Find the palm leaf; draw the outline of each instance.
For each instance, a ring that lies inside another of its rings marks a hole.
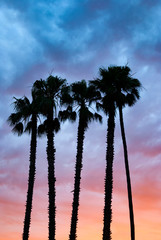
[[[56,134],[60,129],[60,123],[58,118],[55,118],[53,121],[53,129]]]
[[[44,122],[42,125],[41,123],[38,127],[38,136],[40,137],[46,135],[47,129],[46,130],[46,125]]]
[[[16,124],[12,130],[13,133],[17,133],[19,137],[20,136],[23,134],[23,124],[24,123],[20,122]]]
[[[30,134],[32,131],[32,124],[33,126],[32,121],[29,121],[26,126],[25,128],[25,132],[28,132]]]
[[[13,113],[9,116],[7,120],[10,126],[13,126],[19,122],[20,122],[20,121],[22,118],[22,114],[19,112],[15,113]]]

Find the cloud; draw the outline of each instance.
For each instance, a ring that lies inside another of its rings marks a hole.
[[[95,65],[92,68],[92,64],[102,52],[100,64],[107,58],[105,48],[118,55],[118,49],[122,41],[121,48],[125,47],[126,51],[124,53],[126,56],[125,60],[133,54],[138,55],[137,53],[147,56],[146,52],[149,48],[148,42],[153,46],[159,42],[157,28],[159,15],[156,21],[154,18],[154,13],[159,6],[154,4],[153,8],[143,5],[143,3],[125,1],[117,3],[110,1],[108,3],[104,1],[99,2],[93,1],[73,2],[68,2],[60,1],[59,3],[50,1],[47,6],[45,1],[40,1],[36,4],[32,1],[27,3],[21,2],[21,5],[16,2],[12,3],[9,1],[2,2],[3,10],[1,16],[2,20],[6,25],[4,34],[2,31],[2,39],[6,46],[2,52],[7,64],[4,65],[10,69],[3,70],[6,83],[11,84],[7,81],[17,81],[17,74],[23,83],[23,72],[27,73],[32,67],[33,63],[48,65],[48,72],[53,68],[57,71],[61,71],[64,69],[66,73],[73,67],[73,75],[77,67],[77,75],[85,70],[93,72]],[[12,72],[12,76],[5,75],[5,71]],[[123,13],[119,14],[119,8],[122,8]],[[13,31],[12,24],[14,24],[16,31]],[[9,34],[11,39],[5,36]],[[5,52],[7,46],[7,55]],[[9,19],[5,18],[9,15]],[[53,63],[49,66],[49,62]],[[37,68],[36,73],[39,73]],[[149,35],[149,41],[147,38]]]

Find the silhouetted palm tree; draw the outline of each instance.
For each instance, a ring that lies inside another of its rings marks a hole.
[[[102,98],[101,101],[96,103],[97,110],[103,110],[106,115],[108,115],[107,126],[107,138],[106,159],[105,181],[105,197],[104,214],[103,225],[104,223],[103,230],[103,240],[111,240],[111,233],[112,211],[112,203],[113,181],[113,171],[114,149],[114,136],[115,124],[116,104],[116,100],[117,96],[115,86],[113,83],[115,80],[116,74],[114,73],[116,72],[111,69],[105,70],[107,69],[99,68],[100,78],[97,79],[89,82],[91,85],[96,87],[102,94]]]
[[[33,88],[33,92],[36,94],[40,104],[41,112],[46,118],[46,119],[43,124],[42,123],[39,127],[39,134],[41,134],[46,133],[47,137],[47,149],[46,147],[48,166],[48,181],[49,193],[48,191],[49,199],[49,210],[48,208],[49,214],[49,240],[55,240],[56,222],[56,211],[55,196],[56,198],[55,184],[56,180],[55,175],[55,156],[54,137],[54,133],[59,131],[60,127],[60,123],[59,122],[57,108],[59,107],[61,94],[62,89],[65,87],[66,81],[65,79],[62,79],[56,76],[55,77],[50,75],[47,79],[48,80],[38,80],[34,83]]]
[[[119,67],[112,67],[116,69],[118,76],[116,83],[117,93],[118,94],[117,105],[119,110],[120,122],[121,132],[123,144],[124,154],[125,168],[126,172],[127,186],[128,195],[129,209],[130,220],[131,234],[131,240],[135,240],[135,230],[134,217],[133,208],[132,193],[130,175],[128,159],[128,154],[126,140],[124,126],[123,117],[123,113],[122,109],[126,106],[124,105],[133,106],[140,97],[139,92],[142,86],[141,85],[140,81],[137,79],[132,77],[131,73],[131,69],[127,66],[122,66],[124,67],[117,66]]]
[[[139,97],[139,90],[141,86],[140,82],[136,79],[132,78],[130,74],[130,68],[126,67],[115,66],[113,67],[108,67],[108,69],[100,68],[100,74],[101,78],[90,82],[93,84],[102,92],[103,96],[101,103],[97,103],[97,107],[103,109],[105,113],[109,115],[108,122],[107,140],[106,163],[105,191],[104,223],[103,234],[103,240],[107,239],[111,239],[111,232],[112,210],[111,206],[112,202],[113,178],[113,171],[114,143],[114,138],[115,116],[116,108],[120,109],[119,110],[120,118],[120,122],[123,144],[124,149],[125,163],[127,182],[128,195],[129,203],[130,219],[131,229],[131,239],[134,240],[135,238],[134,221],[133,210],[132,197],[130,175],[129,170],[127,150],[125,134],[123,120],[123,116],[122,109],[126,104],[130,106],[134,104]]]
[[[75,173],[74,190],[72,208],[72,213],[70,231],[69,239],[71,240],[75,240],[76,239],[76,235],[78,216],[79,199],[80,191],[81,170],[82,170],[83,148],[84,140],[85,136],[85,132],[87,129],[90,122],[95,120],[102,121],[102,117],[98,114],[96,112],[94,113],[93,114],[90,110],[90,105],[94,102],[100,97],[100,93],[97,91],[95,91],[95,88],[91,86],[87,86],[86,82],[87,81],[83,80],[82,81],[76,82],[71,85],[71,93],[73,104],[76,107],[78,116],[79,116],[78,130],[77,137],[77,151],[76,158]],[[71,111],[70,107],[69,106],[69,111]]]
[[[33,194],[34,183],[36,170],[36,158],[37,136],[37,122],[38,110],[37,103],[33,94],[33,100],[30,104],[29,98],[25,97],[19,99],[15,98],[14,104],[14,108],[15,112],[10,115],[8,119],[9,124],[13,127],[12,131],[16,133],[20,136],[23,132],[27,132],[31,133],[30,152],[30,160],[29,158],[30,163],[29,167],[28,186],[25,216],[24,223],[23,236],[23,240],[28,240],[29,236],[29,231],[31,219],[32,204]]]

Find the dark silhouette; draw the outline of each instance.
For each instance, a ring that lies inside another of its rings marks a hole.
[[[122,108],[126,105],[133,106],[138,98],[139,100],[139,90],[141,86],[140,82],[136,79],[132,78],[130,74],[130,68],[126,66],[124,67],[116,66],[108,67],[108,69],[100,68],[100,73],[101,79],[96,79],[90,83],[94,85],[101,91],[103,96],[101,102],[96,104],[98,109],[103,109],[105,113],[109,115],[108,122],[107,140],[106,163],[105,191],[104,223],[103,232],[103,240],[111,239],[111,232],[112,210],[111,206],[112,202],[113,178],[113,171],[114,143],[115,114],[117,107],[119,110],[120,120],[120,124],[122,137],[124,150],[124,155],[126,172],[127,184],[128,196],[130,217],[131,233],[131,240],[135,240],[134,217],[133,211],[132,196],[130,174],[129,169],[127,148],[124,128]]]
[[[56,212],[55,195],[56,197],[55,184],[56,180],[55,175],[55,156],[54,137],[54,133],[58,132],[60,128],[60,125],[58,117],[57,109],[59,106],[62,88],[65,87],[66,81],[65,79],[62,79],[56,76],[49,76],[46,81],[44,80],[38,80],[34,83],[33,88],[33,92],[35,92],[39,101],[41,112],[46,118],[46,119],[43,124],[42,123],[39,127],[39,133],[40,135],[45,133],[47,136],[47,149],[46,147],[48,166],[48,180],[49,194],[48,192],[49,198],[49,240],[55,240],[56,222]]]
[[[29,159],[30,163],[29,167],[28,186],[25,216],[24,223],[23,236],[23,240],[28,240],[29,236],[29,231],[31,219],[32,204],[33,194],[34,183],[35,179],[36,167],[36,158],[37,136],[37,120],[38,112],[37,103],[35,98],[33,94],[33,101],[30,103],[29,99],[27,97],[21,98],[19,99],[15,98],[14,107],[15,113],[13,113],[9,116],[8,120],[9,124],[13,127],[12,131],[16,133],[20,136],[23,132],[27,132],[31,133],[30,152],[30,157]]]
[[[76,82],[71,85],[71,99],[67,98],[69,103],[73,102],[73,105],[75,105],[77,109],[77,113],[79,117],[78,129],[77,138],[77,151],[76,160],[75,171],[74,192],[73,196],[72,213],[70,231],[69,240],[75,240],[76,238],[76,234],[78,218],[79,197],[80,193],[80,188],[81,172],[82,168],[83,150],[84,141],[85,135],[85,131],[87,130],[88,126],[91,121],[98,120],[101,122],[102,118],[99,114],[90,112],[90,105],[94,102],[100,97],[100,93],[99,92],[95,90],[95,88],[91,86],[87,86],[86,82],[87,81],[83,80],[82,81]],[[70,105],[68,109],[68,113],[72,112]],[[74,120],[74,116],[72,119]]]
[[[133,78],[131,74],[131,69],[127,66],[112,66],[107,69],[103,68],[99,69],[100,78],[91,81],[88,86],[85,80],[79,81],[67,86],[65,79],[50,75],[46,80],[38,80],[33,84],[32,91],[32,102],[30,103],[29,99],[25,97],[19,99],[15,98],[14,105],[14,112],[8,118],[9,125],[13,127],[12,131],[18,134],[19,136],[25,132],[31,133],[29,166],[28,187],[24,223],[23,236],[23,240],[29,240],[29,231],[31,220],[32,204],[34,184],[36,171],[37,132],[39,136],[45,134],[47,137],[47,147],[46,147],[48,166],[49,208],[48,207],[49,219],[49,240],[55,240],[56,224],[56,206],[55,199],[56,195],[55,184],[56,180],[55,175],[55,152],[54,139],[55,135],[60,129],[60,121],[70,120],[75,122],[77,115],[79,119],[77,137],[77,150],[75,168],[74,186],[73,195],[72,212],[70,229],[69,240],[76,240],[77,236],[76,234],[77,230],[79,202],[83,152],[85,133],[88,128],[90,122],[96,120],[102,123],[102,116],[93,111],[92,104],[96,104],[96,110],[102,110],[108,116],[107,123],[107,136],[106,159],[105,182],[105,198],[103,222],[103,240],[111,240],[112,204],[113,180],[114,141],[115,121],[116,111],[118,107],[119,112],[121,133],[123,145],[127,185],[131,233],[131,240],[135,240],[135,229],[134,218],[131,183],[126,140],[123,117],[123,109],[126,105],[133,106],[140,97],[139,92],[142,86],[138,79]],[[37,128],[37,122],[40,113],[45,118],[44,122]],[[58,111],[60,106],[68,107],[62,111]]]
[[[99,70],[100,76],[100,80],[99,78],[90,82],[91,85],[96,87],[96,89],[99,89],[102,94],[102,99],[96,104],[97,110],[103,110],[106,115],[108,115],[107,126],[107,138],[106,159],[105,181],[105,199],[104,212],[103,225],[104,223],[103,230],[103,240],[111,240],[111,233],[112,211],[112,202],[113,180],[113,171],[114,149],[114,138],[115,122],[116,102],[116,98],[117,98],[115,86],[114,87],[113,83],[115,80],[115,72],[112,71],[112,69],[108,69],[108,70],[100,68]]]
[[[138,79],[133,78],[131,74],[131,70],[128,66],[122,67],[118,66],[120,67],[112,67],[116,69],[118,75],[118,79],[116,83],[116,85],[118,97],[117,105],[119,110],[120,122],[121,132],[123,144],[124,154],[125,168],[126,172],[127,186],[128,195],[129,209],[130,220],[131,234],[131,240],[135,240],[135,232],[134,215],[133,210],[132,193],[130,175],[128,159],[128,154],[126,140],[124,126],[123,117],[123,113],[122,108],[126,106],[124,105],[133,106],[140,97],[139,92],[141,88],[141,84]]]

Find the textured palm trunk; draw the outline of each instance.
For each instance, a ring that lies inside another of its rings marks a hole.
[[[115,120],[115,112],[113,107],[109,113],[108,123],[107,130],[107,140],[106,159],[106,165],[105,184],[105,198],[104,215],[103,224],[104,222],[103,231],[103,240],[111,240],[111,232],[112,212],[112,202],[113,182],[113,169],[114,149],[114,140]]]
[[[28,185],[27,198],[26,203],[26,207],[24,223],[23,236],[23,240],[28,240],[29,236],[29,231],[31,219],[32,204],[33,194],[34,184],[35,180],[36,166],[36,156],[37,138],[37,117],[35,113],[32,117],[32,131],[31,135],[30,152],[30,163],[29,170]]]
[[[51,112],[48,116],[47,122],[48,120],[47,133],[47,146],[46,153],[47,151],[48,170],[48,184],[49,190],[48,194],[49,198],[49,206],[48,210],[49,218],[49,222],[48,226],[49,230],[49,240],[55,240],[56,222],[55,223],[56,214],[55,195],[56,197],[55,186],[56,179],[55,176],[55,155],[54,140],[53,125],[52,127],[53,121],[53,111],[51,111]]]
[[[81,116],[80,116],[78,128],[77,141],[77,153],[76,157],[75,174],[74,191],[73,198],[72,211],[71,224],[70,231],[69,240],[75,240],[77,236],[76,233],[77,229],[78,215],[79,199],[80,191],[80,185],[81,175],[82,165],[83,151],[83,147],[84,139],[85,129],[81,120]]]
[[[133,210],[132,193],[131,184],[130,175],[128,159],[128,156],[127,147],[125,133],[123,119],[122,107],[120,105],[119,107],[120,123],[122,137],[124,152],[125,167],[126,171],[127,187],[128,194],[129,210],[130,219],[131,235],[131,240],[135,240],[135,233],[134,216]]]

